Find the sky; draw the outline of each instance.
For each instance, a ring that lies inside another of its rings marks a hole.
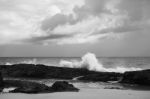
[[[0,57],[73,57],[77,57],[89,52],[95,53],[99,57],[132,57],[139,56],[144,57],[150,56],[150,7],[150,0],[0,0]]]

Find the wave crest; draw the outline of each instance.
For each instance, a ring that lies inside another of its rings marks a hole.
[[[100,63],[96,57],[96,55],[92,53],[89,53],[85,54],[81,59],[83,60],[79,61],[73,61],[61,60],[60,62],[60,66],[64,67],[77,68],[85,68],[92,71],[107,72],[116,72],[123,73],[127,71],[133,71],[142,70],[141,68],[137,68],[133,67],[128,68],[123,66],[119,66],[114,68],[106,68]]]

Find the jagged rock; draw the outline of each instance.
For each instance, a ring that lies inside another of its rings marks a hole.
[[[79,89],[75,88],[73,85],[68,83],[69,82],[63,81],[58,81],[54,83],[51,88],[52,90],[57,92],[58,90],[58,92],[61,91],[79,91]]]
[[[135,71],[125,72],[123,76],[121,81],[119,82],[122,83],[136,84],[143,85],[149,85],[150,87],[150,70],[143,70],[139,71]]]

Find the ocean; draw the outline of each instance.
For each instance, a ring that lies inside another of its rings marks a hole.
[[[42,64],[50,66],[62,66],[62,64],[65,65],[73,65],[73,63],[82,62],[83,59],[79,57],[0,57],[0,65],[5,65],[18,64],[22,63],[29,64]],[[144,69],[150,69],[150,57],[97,57],[98,63],[102,65],[103,67],[108,68],[112,68],[121,67],[130,68],[132,67]],[[96,60],[94,60],[88,59],[83,61],[89,62],[86,61],[94,61]],[[94,63],[89,63],[91,64],[96,64]]]
[[[108,70],[112,69],[112,68],[116,70],[116,67],[120,67],[119,71],[123,69],[124,70],[136,70],[137,68],[144,69],[150,69],[150,57],[96,57],[92,54],[81,57],[1,57],[0,60],[0,65],[3,65],[8,64],[6,65],[18,64],[22,63],[29,64],[43,64],[49,66],[59,66],[57,67],[67,66],[72,68],[74,67],[69,65],[81,65],[78,67],[83,66],[81,63],[86,63],[86,65],[91,66],[92,64],[97,65],[97,61],[98,62],[98,66],[102,67]],[[150,88],[146,86],[146,88],[142,86],[143,87],[138,86],[128,85],[124,86],[124,85],[118,83],[96,82],[83,82],[71,80],[66,80],[71,83],[78,88],[83,90],[88,89],[103,89],[116,88],[133,90],[134,89],[145,89],[143,90],[147,89],[149,90]],[[60,79],[40,79],[42,80],[34,79],[29,79],[25,78],[27,79],[21,79],[22,80],[27,80],[35,82],[43,83],[49,86],[51,86],[55,81],[62,80]],[[16,78],[16,80],[21,80],[19,79],[21,78]],[[102,69],[101,67],[100,69]],[[128,69],[125,69],[126,68]]]

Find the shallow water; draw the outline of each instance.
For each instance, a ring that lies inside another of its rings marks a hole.
[[[141,86],[133,84],[123,84],[115,82],[92,82],[92,81],[90,82],[86,81],[86,82],[75,80],[70,80],[54,79],[29,79],[23,78],[25,79],[21,78],[4,78],[8,80],[8,79],[11,80],[19,80],[26,81],[37,82],[42,84],[46,84],[48,86],[52,86],[53,83],[57,81],[66,81],[72,84],[76,87],[80,89],[110,89],[125,90],[139,90],[150,91],[150,86]]]

